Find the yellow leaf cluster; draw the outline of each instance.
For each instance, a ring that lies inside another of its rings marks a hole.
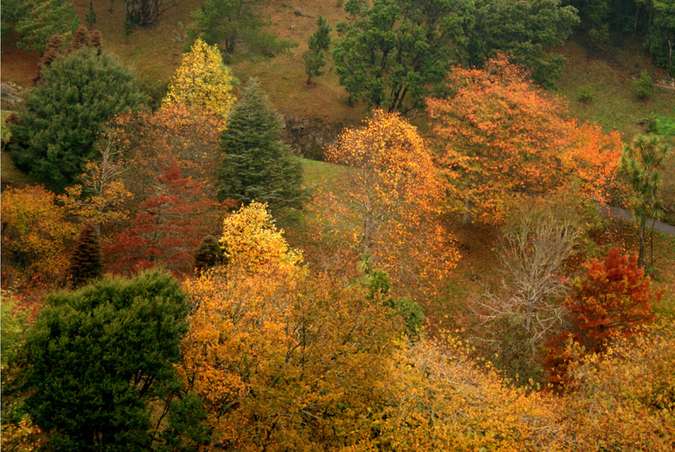
[[[235,213],[225,218],[223,224],[223,231],[219,242],[223,248],[230,267],[253,273],[272,267],[294,267],[300,265],[302,261],[302,256],[301,252],[290,247],[283,236],[283,231],[277,228],[272,217],[264,203],[252,202]]]
[[[198,38],[191,47],[190,51],[184,54],[180,65],[170,82],[167,94],[162,103],[163,106],[182,104],[195,111],[207,111],[217,115],[226,121],[235,102],[233,91],[234,78],[229,68],[224,65],[219,49],[216,45],[210,45]]]

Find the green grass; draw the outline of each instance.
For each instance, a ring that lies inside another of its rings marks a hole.
[[[640,121],[656,116],[675,116],[675,91],[656,87],[653,97],[646,101],[641,101],[636,98],[633,87],[633,79],[637,77],[642,69],[659,74],[639,49],[629,46],[623,50],[616,50],[600,59],[591,57],[586,50],[574,42],[569,42],[562,51],[566,59],[566,66],[559,84],[559,90],[569,101],[570,108],[573,114],[581,119],[598,123],[608,130],[619,130],[627,139],[644,130]],[[577,99],[583,91],[591,94],[592,100],[585,104]]]

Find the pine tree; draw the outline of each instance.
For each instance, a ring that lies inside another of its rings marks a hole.
[[[205,270],[225,263],[225,255],[217,239],[213,236],[209,235],[204,238],[195,255],[195,269],[198,274]]]
[[[324,18],[320,16],[317,25],[317,30],[310,36],[308,50],[304,55],[305,71],[307,75],[306,84],[310,85],[312,81],[312,77],[319,76],[323,73],[323,68],[325,64],[325,55],[330,45],[330,27]]]
[[[247,204],[254,200],[267,203],[273,210],[281,208],[301,208],[303,196],[301,166],[291,158],[288,148],[280,139],[281,123],[280,119],[256,80],[252,79],[247,84],[243,91],[241,100],[236,104],[228,123],[228,129],[222,134],[221,145],[225,155],[219,176],[219,198],[224,199],[233,199]]]
[[[77,14],[71,1],[61,0],[30,0],[25,3],[24,12],[16,23],[15,29],[20,38],[17,43],[19,47],[32,50],[43,51],[50,37],[56,34],[67,35],[75,31],[79,22]],[[3,16],[5,8],[3,3]]]
[[[98,239],[98,234],[93,226],[88,225],[82,231],[71,260],[70,274],[73,287],[79,287],[85,284],[92,279],[96,279],[101,276],[102,268],[100,247]]]

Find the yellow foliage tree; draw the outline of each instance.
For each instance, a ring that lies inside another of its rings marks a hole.
[[[329,161],[352,167],[345,174],[340,191],[320,194],[315,201],[321,213],[317,217],[330,235],[340,234],[340,239],[335,241],[340,248],[351,247],[357,256],[372,258],[373,266],[390,274],[395,287],[422,288],[435,288],[441,284],[458,261],[459,254],[453,242],[453,237],[441,220],[441,207],[444,203],[444,185],[434,164],[432,153],[416,129],[398,115],[377,110],[360,128],[345,130],[326,153]]]
[[[206,110],[217,115],[226,121],[235,101],[233,91],[234,78],[229,68],[224,65],[219,49],[216,45],[209,45],[199,38],[194,43],[189,51],[183,55],[181,63],[169,84],[168,92],[162,103],[163,106],[182,104],[193,110]]]
[[[225,218],[220,243],[223,248],[229,267],[243,270],[247,272],[254,273],[269,267],[293,267],[298,265],[303,261],[301,252],[290,247],[283,236],[283,231],[277,228],[265,204],[257,202],[252,203],[239,209],[236,213]]]

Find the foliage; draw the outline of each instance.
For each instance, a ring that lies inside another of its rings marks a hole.
[[[312,77],[323,75],[323,68],[325,64],[325,55],[330,46],[330,27],[323,16],[319,16],[317,23],[317,30],[309,37],[308,48],[303,57],[305,65],[305,71],[307,75],[307,85],[311,85]]]
[[[251,79],[244,88],[241,98],[235,106],[229,120],[228,127],[221,137],[221,146],[224,156],[219,175],[219,198],[230,199],[246,204],[255,201],[267,203],[274,210],[285,208],[300,208],[304,197],[302,187],[302,174],[300,164],[291,158],[288,148],[281,139],[281,120],[255,79]]]
[[[3,268],[3,288],[15,285],[19,287],[32,288],[63,283],[66,271],[69,265],[67,249],[71,240],[75,238],[76,227],[66,220],[66,213],[64,209],[55,204],[55,195],[39,186],[29,186],[22,188],[8,188],[2,192],[2,246]]]
[[[651,16],[647,38],[647,47],[653,58],[656,63],[667,70],[671,75],[675,75],[675,64],[673,54],[675,50],[675,1],[671,0],[654,0],[645,3],[653,9]]]
[[[233,53],[239,40],[253,37],[256,33],[260,33],[260,29],[263,24],[257,14],[257,10],[266,0],[205,0],[200,8],[193,12],[193,25],[192,34],[197,37],[203,39],[206,43],[214,45],[222,45],[224,51],[229,54]]]
[[[468,38],[468,64],[481,66],[500,52],[507,53],[512,61],[530,70],[535,81],[547,87],[553,86],[561,71],[563,60],[559,55],[547,52],[551,48],[561,45],[565,42],[579,22],[576,10],[570,6],[561,6],[561,0],[532,0],[512,2],[489,0],[477,0]]]
[[[0,330],[1,336],[0,345],[1,349],[0,358],[0,367],[4,376],[7,377],[6,368],[9,362],[13,361],[17,353],[22,347],[25,337],[25,332],[28,326],[26,310],[20,306],[17,299],[11,292],[2,290],[2,302],[0,305]]]
[[[440,220],[441,206],[444,194],[442,181],[434,164],[432,154],[417,130],[398,115],[377,110],[360,128],[345,129],[334,144],[326,150],[327,159],[331,162],[349,166],[353,168],[344,176],[339,199],[335,192],[321,193],[317,199],[322,213],[320,233],[338,237],[336,241],[339,248],[353,250],[359,260],[365,257],[371,258],[373,266],[389,274],[395,286],[412,290],[424,287],[430,290],[437,289],[457,263],[459,254],[453,243],[453,237]]]
[[[212,231],[215,218],[219,213],[217,202],[209,197],[205,187],[205,182],[185,174],[177,159],[169,156],[153,179],[152,192],[138,205],[135,216],[128,227],[122,230],[106,243],[104,250],[112,271],[120,273],[130,273],[160,264],[176,274],[187,274],[193,270],[193,255],[200,243],[200,238]]]
[[[200,273],[214,267],[226,264],[225,255],[216,238],[208,234],[202,241],[195,255],[194,265],[196,273]]]
[[[290,247],[283,236],[283,231],[277,228],[265,204],[253,202],[224,219],[222,234],[219,242],[222,248],[228,267],[251,273],[256,273],[270,267],[292,267],[300,265],[302,258],[301,252]]]
[[[83,228],[71,258],[70,275],[70,281],[73,287],[79,287],[92,280],[99,278],[102,273],[101,254],[97,231],[93,226],[89,225]]]
[[[638,265],[637,256],[626,256],[617,248],[612,248],[604,259],[592,259],[584,263],[585,273],[576,283],[573,292],[565,301],[565,306],[569,314],[570,330],[551,340],[546,363],[549,373],[549,381],[559,387],[564,387],[569,377],[568,367],[575,357],[573,347],[581,345],[583,351],[593,353],[604,352],[611,340],[634,335],[642,325],[653,320],[653,305],[660,297],[660,293],[650,288],[651,280]]]
[[[79,20],[71,1],[67,0],[29,0],[22,5],[14,27],[20,38],[16,44],[23,48],[43,52],[49,38],[54,35],[66,36],[76,31]],[[10,5],[3,5],[5,12]]]
[[[653,266],[653,248],[654,220],[662,217],[663,209],[659,191],[662,185],[661,172],[665,160],[672,149],[667,143],[655,136],[642,135],[635,138],[631,146],[625,146],[621,162],[621,170],[632,190],[631,207],[638,223],[639,243],[638,263],[643,266],[646,264],[646,255],[645,246],[648,240],[651,244],[649,264]]]
[[[187,328],[186,318],[189,308],[186,298],[175,281],[163,272],[143,273],[133,280],[105,279],[74,292],[61,292],[50,295],[34,326],[30,331],[20,358],[26,365],[21,377],[22,387],[27,393],[25,408],[36,424],[49,433],[49,448],[69,450],[95,448],[106,450],[148,448],[162,424],[152,417],[151,403],[161,407],[178,387],[174,367],[180,356],[180,341]]]
[[[125,6],[125,25],[128,29],[136,25],[141,26],[145,26],[153,24],[157,21],[162,11],[164,0],[124,0]]]
[[[569,450],[624,450],[629,449],[658,450],[669,450],[673,431],[673,412],[675,400],[675,355],[675,342],[671,325],[663,325],[656,328],[650,328],[642,334],[629,340],[623,339],[612,345],[603,355],[588,354],[571,368],[573,384],[563,400],[560,409],[562,416],[569,421],[563,423],[564,431],[560,446]]]
[[[120,145],[116,141],[111,130],[106,130],[95,146],[98,154],[95,159],[84,164],[84,172],[78,177],[79,183],[66,187],[64,194],[58,196],[58,199],[70,216],[77,218],[79,221],[94,225],[99,233],[109,227],[128,219],[128,202],[133,196],[127,189],[122,177],[125,170],[125,163]]]
[[[633,81],[635,96],[640,100],[644,101],[652,97],[654,92],[654,82],[650,74],[646,71],[641,71],[639,78]]]
[[[338,26],[339,37],[333,55],[340,82],[349,93],[350,101],[365,100],[369,105],[385,108],[391,111],[403,111],[420,106],[432,87],[441,84],[452,62],[457,60],[465,38],[463,29],[472,12],[471,3],[464,0],[427,0],[421,1],[399,0],[368,1],[347,1],[345,8],[348,14],[348,21]]]
[[[444,150],[441,162],[449,184],[451,207],[483,223],[498,224],[503,221],[506,204],[514,198],[540,196],[578,180],[589,197],[603,202],[608,183],[612,181],[619,162],[621,143],[618,133],[605,134],[597,125],[581,124],[567,117],[567,110],[560,100],[532,86],[526,72],[501,55],[490,61],[484,69],[454,68],[448,85],[455,88],[455,94],[446,99],[427,98],[427,110],[433,122],[433,133]]]
[[[367,300],[359,287],[344,288],[324,275],[310,276],[299,268],[289,271],[268,266],[255,274],[215,271],[186,282],[186,290],[196,302],[196,309],[190,317],[190,330],[183,342],[183,364],[180,371],[187,383],[203,399],[208,412],[208,424],[213,430],[212,446],[240,449],[309,450],[350,445],[370,436],[372,423],[371,414],[380,404],[389,384],[387,360],[393,347],[392,335],[400,334],[399,328],[382,304]]]
[[[192,110],[216,114],[226,122],[236,99],[232,91],[235,80],[229,68],[223,64],[222,58],[216,45],[210,45],[198,38],[193,44],[189,52],[184,54],[180,64],[169,85],[167,94],[162,103],[163,106],[182,104]]]
[[[95,49],[84,48],[55,61],[43,72],[41,83],[31,91],[26,101],[25,110],[21,112],[17,123],[13,125],[10,149],[17,166],[55,189],[62,189],[82,172],[84,163],[94,156],[94,143],[101,131],[104,122],[121,112],[139,106],[144,99],[136,88],[131,75],[105,54],[98,54]]]

